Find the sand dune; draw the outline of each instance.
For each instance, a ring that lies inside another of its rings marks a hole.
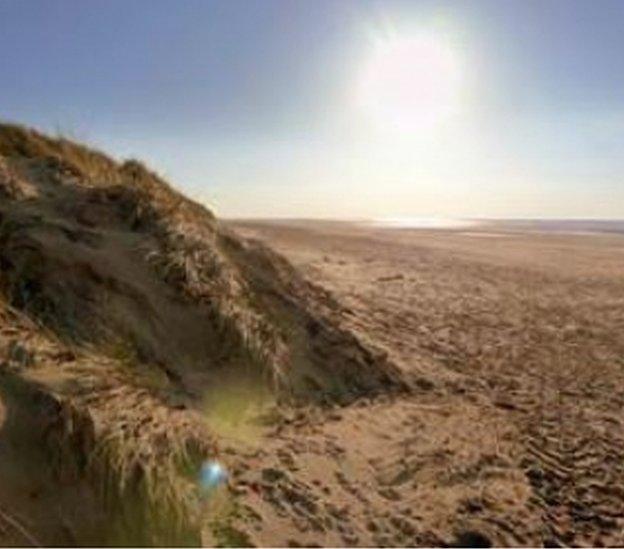
[[[306,280],[283,258],[259,244],[241,239],[222,226],[207,209],[185,198],[135,160],[120,164],[100,153],[62,139],[52,139],[31,130],[0,125],[0,340],[2,405],[5,410],[0,446],[10,449],[0,463],[0,507],[5,543],[82,544],[149,544],[210,543],[216,528],[205,511],[198,479],[203,461],[220,459],[220,433],[250,414],[269,414],[275,424],[295,406],[327,406],[381,393],[407,391],[408,383],[384,353],[342,325],[339,307],[326,291]],[[42,512],[53,496],[60,502],[54,516],[46,517]],[[14,483],[16,466],[26,471]]]

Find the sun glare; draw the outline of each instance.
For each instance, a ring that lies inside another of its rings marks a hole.
[[[442,123],[459,110],[460,105],[461,73],[457,55],[450,43],[442,37],[430,33],[410,36],[396,37],[379,41],[364,66],[358,82],[358,103],[364,110],[382,129],[396,129],[409,132],[424,129],[429,129]]]

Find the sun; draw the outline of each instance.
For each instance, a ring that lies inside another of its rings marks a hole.
[[[362,109],[382,128],[400,130],[409,132],[432,128],[446,121],[459,110],[462,80],[459,60],[456,52],[449,41],[440,36],[425,33],[408,36],[400,36],[378,41],[363,67],[358,81],[357,100]]]

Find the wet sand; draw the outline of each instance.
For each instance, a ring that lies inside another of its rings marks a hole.
[[[386,229],[345,223],[292,221],[275,223],[239,222],[230,224],[241,234],[263,240],[298,266],[307,278],[330,291],[341,305],[343,324],[389,355],[417,389],[410,394],[378,397],[326,412],[302,410],[244,454],[239,445],[232,449],[233,484],[243,511],[235,526],[257,544],[268,545],[544,545],[624,545],[624,283],[624,237],[616,234],[579,235],[506,226],[449,230]]]

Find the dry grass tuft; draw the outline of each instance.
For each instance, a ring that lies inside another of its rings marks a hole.
[[[38,194],[34,186],[18,175],[11,167],[1,155],[0,157],[0,197],[5,199],[22,200],[36,198]]]
[[[76,176],[85,178],[109,180],[113,177],[116,170],[116,163],[112,159],[100,152],[82,145],[77,144],[68,139],[61,137],[53,138],[40,133],[35,130],[14,124],[2,123],[0,127],[0,155],[10,158],[15,157],[31,160],[45,161],[51,169],[62,169]]]
[[[46,454],[47,465],[62,486],[76,486],[85,479],[92,486],[107,516],[106,543],[126,545],[164,545],[195,544],[199,543],[201,515],[197,478],[201,462],[218,454],[216,442],[199,413],[167,407],[150,389],[128,382],[127,364],[120,364],[129,357],[105,358],[89,349],[71,350],[52,334],[0,299],[0,335],[10,318],[14,335],[35,351],[27,363],[14,364],[12,359],[1,361],[2,388],[20,403],[19,418],[27,422],[37,444]],[[0,358],[10,354],[13,347],[0,336]]]

